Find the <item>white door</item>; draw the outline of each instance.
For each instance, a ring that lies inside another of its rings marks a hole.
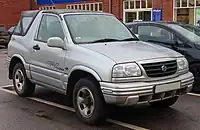
[[[65,88],[62,85],[61,77],[64,72],[64,59],[66,51],[60,48],[56,48],[50,47],[47,44],[47,40],[51,37],[59,37],[63,39],[63,41],[65,36],[64,34],[60,20],[58,16],[50,14],[44,14],[41,21],[37,34],[36,38],[33,42],[33,45],[31,57],[31,63],[30,67],[31,69],[31,73],[33,80],[39,84],[44,85],[49,87],[53,87],[53,88],[61,90]]]

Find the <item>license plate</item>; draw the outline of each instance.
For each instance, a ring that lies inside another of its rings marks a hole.
[[[176,82],[172,83],[169,83],[160,85],[156,85],[155,89],[155,93],[159,93],[173,90],[180,89],[180,82]]]

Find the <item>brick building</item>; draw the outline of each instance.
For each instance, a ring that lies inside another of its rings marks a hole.
[[[188,23],[196,24],[199,19],[200,21],[200,9],[197,7],[200,7],[200,0],[4,0],[0,0],[0,24],[4,24],[7,27],[17,23],[19,18],[21,10],[40,9],[48,9],[61,8],[76,9],[89,10],[109,12],[112,13],[125,22],[129,22],[135,20],[148,20],[146,21],[152,20],[153,14],[153,9],[158,8],[162,10],[162,20],[169,21],[173,20],[178,21],[182,21]],[[77,1],[73,3],[72,1]]]

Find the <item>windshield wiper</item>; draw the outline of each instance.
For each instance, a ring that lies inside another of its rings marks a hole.
[[[90,42],[91,43],[106,42],[110,42],[119,41],[121,40],[116,39],[104,38],[105,39],[101,39]]]
[[[124,39],[119,41],[139,41],[139,39],[137,38],[128,38]]]

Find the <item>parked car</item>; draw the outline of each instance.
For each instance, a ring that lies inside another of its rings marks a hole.
[[[192,24],[188,24],[177,22],[166,22],[168,23],[175,24],[179,25],[188,30],[191,31],[197,35],[200,36],[200,28],[199,27]]]
[[[188,63],[185,57],[179,53],[167,48],[140,41],[136,37],[129,29],[112,14],[100,12],[78,11],[74,10],[72,11],[64,9],[65,10],[54,10],[24,11],[21,15],[21,19],[15,29],[8,47],[8,57],[9,79],[12,79],[16,93],[20,96],[31,96],[34,92],[35,88],[35,84],[46,87],[72,98],[73,103],[77,116],[84,122],[88,124],[98,124],[105,119],[106,104],[126,105],[125,106],[145,103],[149,103],[154,106],[164,107],[168,107],[174,104],[181,95],[185,94],[191,90],[194,78],[192,74],[188,69]]]
[[[187,59],[189,63],[190,68],[189,66],[190,71],[194,74],[195,78],[195,80],[193,90],[195,91],[199,91],[200,87],[200,37],[194,33],[182,27],[181,25],[173,23],[167,22],[138,22],[136,23],[127,23],[127,25],[131,30],[133,32],[138,35],[139,39],[143,41],[149,42],[166,47],[170,48],[184,55]]]
[[[7,47],[9,40],[9,35],[4,25],[0,25],[0,45],[4,45],[3,46]]]

